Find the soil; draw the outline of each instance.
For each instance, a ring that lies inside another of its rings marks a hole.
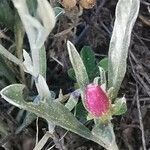
[[[64,95],[74,90],[74,81],[69,78],[67,71],[71,65],[68,56],[66,45],[66,41],[69,40],[74,43],[79,52],[83,46],[91,46],[94,51],[97,58],[100,59],[108,55],[109,44],[113,27],[115,16],[115,9],[117,0],[97,0],[97,1],[94,7],[89,9],[83,9],[82,15],[78,4],[72,8],[65,8],[66,13],[62,15],[58,18],[56,26],[46,42],[47,62],[47,80],[50,89],[58,94],[61,88]],[[150,149],[150,104],[150,39],[150,0],[141,0],[140,12],[132,33],[132,37],[129,52],[128,58],[127,71],[118,96],[126,95],[128,110],[124,115],[115,117],[112,120],[115,130],[117,143],[120,149],[121,150],[142,150],[145,146],[147,150]],[[32,123],[16,136],[15,131],[18,125],[16,121],[15,116],[19,110],[13,107],[2,99],[1,98],[0,107],[0,120],[3,120],[8,126],[11,133],[0,140],[0,145],[7,143],[8,150],[32,150],[34,146],[36,137],[36,120]],[[56,133],[57,140],[55,139],[58,145],[53,147],[52,150],[62,149],[67,150],[102,150],[103,148],[93,142],[84,139],[73,133],[67,131],[57,126]],[[38,123],[39,125],[39,140],[45,133],[47,128],[45,120],[39,119]],[[54,145],[54,140],[49,139],[43,150],[45,150],[49,147]],[[2,39],[2,41],[8,48],[7,39]],[[9,37],[13,37],[8,31],[4,33]],[[1,26],[1,31],[5,26]],[[5,148],[0,147],[0,150]],[[62,144],[64,148],[60,147]]]

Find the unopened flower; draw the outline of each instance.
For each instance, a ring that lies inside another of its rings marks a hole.
[[[85,106],[88,111],[92,116],[98,118],[96,117],[101,117],[105,115],[109,110],[110,106],[110,102],[109,99],[106,94],[101,88],[101,87],[95,84],[89,84],[85,89],[84,96]]]

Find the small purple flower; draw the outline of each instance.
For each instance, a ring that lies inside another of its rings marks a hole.
[[[85,102],[85,106],[89,113],[94,117],[101,117],[106,113],[108,112],[110,107],[110,103],[109,99],[106,94],[101,88],[101,87],[95,84],[89,84],[85,89],[84,98]]]

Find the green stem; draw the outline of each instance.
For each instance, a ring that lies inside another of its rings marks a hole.
[[[0,54],[2,55],[11,61],[25,69],[25,67],[22,62],[21,60],[20,60],[8,51],[0,44]]]
[[[23,40],[25,32],[23,28],[23,26],[21,22],[20,18],[18,14],[16,14],[15,19],[16,21],[15,26],[15,30],[14,28],[15,32],[15,36],[16,48],[16,53],[18,58],[22,61],[23,61],[23,53],[22,48],[23,44]],[[23,69],[20,65],[20,71],[21,79],[22,83],[26,84],[25,83],[25,74]]]

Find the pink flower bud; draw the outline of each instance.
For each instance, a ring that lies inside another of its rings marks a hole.
[[[105,93],[101,88],[101,87],[95,84],[89,84],[85,89],[84,98],[85,102],[85,106],[89,113],[94,117],[101,117],[106,113],[109,111],[110,104],[109,99]]]

